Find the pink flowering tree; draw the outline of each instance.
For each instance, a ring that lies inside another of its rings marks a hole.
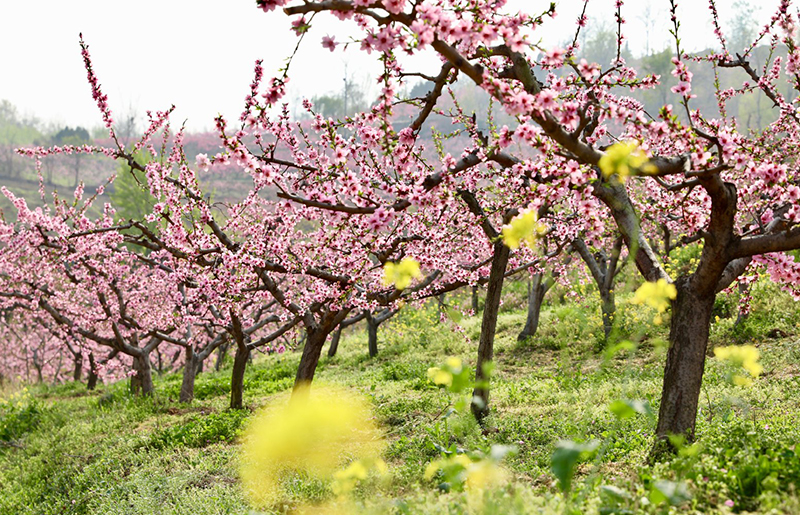
[[[632,88],[647,88],[657,83],[658,77],[642,77],[619,58],[606,69],[577,60],[577,40],[565,49],[535,47],[536,29],[554,9],[538,14],[503,12],[503,2],[480,0],[467,5],[451,0],[402,1],[330,0],[305,2],[283,8],[299,24],[308,24],[305,16],[327,11],[344,20],[354,20],[362,31],[361,48],[386,56],[398,51],[413,54],[433,52],[457,72],[494,97],[520,124],[514,134],[523,144],[555,148],[548,165],[528,172],[536,177],[574,162],[581,175],[576,179],[595,201],[595,218],[611,214],[639,271],[649,281],[663,279],[673,283],[678,293],[672,307],[668,354],[657,431],[660,440],[673,433],[693,436],[712,308],[716,293],[730,285],[755,258],[768,262],[773,276],[790,285],[797,280],[793,259],[780,257],[781,252],[800,248],[797,178],[792,159],[797,147],[798,121],[794,105],[776,87],[784,62],[777,57],[759,73],[749,65],[748,52],[736,57],[726,52],[694,58],[710,66],[743,68],[753,79],[746,89],[757,88],[775,104],[779,119],[760,133],[739,134],[734,120],[725,115],[724,103],[740,91],[718,92],[722,115],[711,119],[691,109],[691,74],[684,63],[693,58],[676,45],[675,74],[681,80],[675,91],[686,117],[679,117],[666,105],[657,119],[649,118],[639,103],[624,94]],[[705,243],[696,269],[680,277],[669,277],[641,226],[642,213],[662,209],[662,205],[639,200],[633,195],[641,183],[658,190],[669,206],[680,205],[684,198],[698,208],[682,213],[679,222]],[[785,0],[751,47],[770,38],[788,49],[785,80],[797,84],[797,50],[793,43],[796,22]],[[264,10],[287,5],[289,1],[257,1]],[[679,23],[675,15],[675,2],[671,2],[673,32],[678,43]],[[619,27],[623,27],[622,1],[617,1]],[[619,140],[629,143],[608,147]]]
[[[528,187],[535,164],[545,165],[542,156],[524,162],[500,152],[510,141],[507,127],[496,138],[483,135],[463,112],[456,115],[471,136],[459,159],[447,153],[430,159],[425,146],[417,141],[417,132],[433,109],[445,83],[456,75],[453,67],[446,64],[432,80],[434,89],[413,121],[395,133],[392,106],[399,64],[388,56],[384,59],[383,96],[372,110],[340,122],[314,115],[311,103],[305,103],[313,118],[310,127],[290,121],[286,108],[276,116],[269,116],[270,108],[282,97],[287,77],[272,79],[266,89],[261,86],[263,73],[259,62],[238,125],[233,128],[221,117],[216,121],[221,151],[215,155],[198,154],[194,163],[188,163],[182,150],[183,133],[175,134],[170,152],[143,165],[131,153],[116,142],[116,148],[86,149],[124,160],[157,200],[146,221],[159,224],[156,230],[139,221],[84,231],[84,235],[114,234],[124,243],[142,246],[161,257],[157,268],[186,283],[220,313],[237,346],[232,383],[232,407],[241,406],[241,386],[247,359],[255,344],[244,322],[244,306],[251,302],[255,311],[259,302],[275,307],[265,321],[276,324],[274,331],[257,340],[261,346],[302,325],[306,337],[295,384],[311,381],[326,337],[354,311],[393,312],[400,300],[417,300],[468,285],[487,283],[489,293],[479,349],[479,363],[489,362],[503,278],[542,259],[528,248],[514,253],[500,240],[500,225],[512,220],[519,207],[538,208],[542,217],[545,203]],[[210,200],[200,191],[198,171],[234,165],[250,176],[254,186],[242,201],[228,206],[216,215]],[[151,116],[151,124],[135,147],[158,157],[151,140],[157,130],[169,135],[168,111]],[[418,264],[424,272],[418,282],[387,280],[387,267],[408,260]],[[91,66],[86,45],[82,46],[95,98],[115,142],[111,115]],[[185,347],[187,339],[155,332],[158,339]],[[501,189],[493,181],[500,173],[509,178]],[[560,228],[552,236],[565,239]],[[548,181],[540,180],[541,188],[548,188]],[[42,151],[29,152],[36,158]]]

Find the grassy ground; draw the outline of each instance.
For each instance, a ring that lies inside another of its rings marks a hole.
[[[335,359],[323,358],[317,380],[349,387],[367,397],[388,443],[383,456],[389,467],[388,479],[358,487],[353,494],[359,511],[369,513],[800,513],[800,462],[794,445],[800,440],[800,347],[797,306],[770,284],[756,287],[754,313],[743,326],[733,329],[735,305],[724,297],[718,303],[719,319],[712,329],[712,344],[751,343],[759,348],[765,371],[749,388],[730,384],[730,365],[708,358],[697,428],[699,445],[685,447],[677,458],[653,465],[647,464],[660,391],[666,329],[650,324],[654,312],[620,301],[619,332],[636,344],[615,354],[598,349],[600,322],[591,292],[585,292],[584,305],[564,291],[553,292],[536,339],[518,344],[516,334],[525,322],[520,303],[524,285],[510,286],[499,323],[492,394],[493,414],[482,429],[468,415],[451,411],[459,396],[436,387],[428,378],[427,369],[455,356],[472,365],[480,322],[477,316],[461,320],[462,332],[452,331],[450,322],[441,322],[436,308],[408,309],[381,328],[379,357],[367,358],[365,330],[358,328],[346,335]],[[237,439],[255,410],[271,403],[291,386],[298,356],[291,353],[258,358],[248,371],[245,387],[247,411],[227,411],[229,370],[199,375],[195,401],[190,407],[177,404],[180,375],[166,375],[158,379],[153,399],[130,398],[123,384],[103,386],[93,393],[77,383],[7,392],[0,414],[0,514],[244,514],[252,512],[238,479],[240,457]],[[458,492],[458,482],[440,475],[425,481],[426,466],[442,457],[444,448],[488,453],[492,446],[509,445],[517,450],[502,461],[508,475],[504,485],[481,495]],[[550,467],[554,452],[562,441],[597,442],[598,448],[577,463],[572,489],[564,494]],[[333,499],[329,485],[302,476],[284,484],[285,497],[266,512],[284,512],[301,505]],[[619,418],[608,407],[618,400],[641,401]],[[353,513],[352,504],[335,513]]]

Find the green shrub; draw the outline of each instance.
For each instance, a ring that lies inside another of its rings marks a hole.
[[[0,441],[7,442],[12,442],[35,430],[39,426],[43,410],[39,403],[35,400],[28,400],[26,395],[12,397],[10,400],[5,400],[3,404],[0,404]]]

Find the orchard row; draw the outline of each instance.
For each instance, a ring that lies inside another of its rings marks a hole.
[[[785,0],[748,49],[735,54],[718,28],[716,6],[710,1],[720,52],[691,56],[682,51],[675,1],[670,2],[676,103],[650,114],[628,93],[657,86],[659,78],[629,67],[620,56],[624,30],[623,1],[616,0],[617,59],[602,65],[581,59],[578,41],[586,16],[579,18],[573,42],[564,48],[539,48],[537,29],[556,13],[554,5],[539,13],[505,11],[503,0],[363,0],[309,1],[286,7],[288,0],[257,0],[266,13],[282,6],[300,40],[312,37],[311,20],[329,13],[360,31],[360,47],[381,61],[380,98],[369,110],[337,120],[317,116],[310,101],[303,102],[311,120],[293,121],[283,100],[292,62],[267,81],[258,61],[239,120],[216,119],[219,153],[189,161],[182,150],[183,133],[170,125],[170,111],[149,113],[149,126],[133,146],[119,144],[111,110],[82,37],[81,46],[91,90],[113,143],[110,147],[67,146],[18,150],[38,163],[54,154],[91,153],[122,161],[153,198],[153,210],[142,219],[120,219],[108,204],[99,216],[89,215],[93,201],[78,188],[73,199],[46,198],[46,207],[29,210],[25,200],[3,190],[18,211],[15,223],[1,223],[0,296],[5,313],[3,375],[13,375],[29,356],[70,353],[78,377],[82,367],[109,376],[129,375],[137,391],[152,392],[151,357],[156,348],[184,370],[181,401],[192,400],[194,377],[206,359],[221,348],[235,348],[230,406],[242,407],[244,376],[250,355],[258,350],[278,351],[286,335],[302,335],[303,347],[295,387],[311,382],[324,344],[347,326],[365,318],[371,331],[402,306],[465,287],[487,287],[478,349],[473,411],[480,420],[489,410],[489,390],[483,372],[493,356],[493,341],[504,278],[517,273],[533,274],[532,304],[540,303],[550,278],[579,263],[586,265],[600,292],[604,329],[609,336],[614,318],[614,276],[630,260],[649,284],[636,297],[663,310],[671,306],[669,343],[656,436],[693,435],[714,298],[718,292],[765,272],[795,293],[800,285],[800,268],[786,252],[800,248],[800,175],[795,157],[800,149],[798,103],[783,96],[780,82],[800,90],[795,18]],[[716,90],[718,113],[702,113],[692,108],[692,73],[687,65],[743,70],[751,79],[736,90]],[[725,108],[732,98],[756,92],[774,103],[778,119],[761,131],[740,132]],[[500,126],[490,112],[485,120],[456,104],[443,108],[449,85],[459,79],[485,94],[515,122]],[[224,167],[253,180],[249,193],[234,204],[218,205],[202,187],[204,176]],[[701,243],[700,257],[688,273],[671,277],[663,261],[675,247]],[[451,118],[458,136],[428,135],[424,126],[433,113]],[[759,44],[786,52],[755,70],[748,57]],[[431,83],[426,97],[399,99],[400,86],[420,78]],[[435,53],[443,64],[433,73],[413,69],[413,56]],[[321,44],[335,52],[339,43],[326,35]]]

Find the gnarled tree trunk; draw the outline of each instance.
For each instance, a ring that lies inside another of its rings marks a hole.
[[[699,296],[689,287],[687,278],[681,277],[676,283],[677,297],[672,306],[672,315],[669,339],[670,346],[667,356],[656,437],[663,442],[670,434],[681,434],[693,439],[706,354],[711,316],[715,295]]]
[[[328,357],[333,357],[337,354],[339,342],[341,337],[342,328],[340,325],[332,334],[331,342],[328,351]]]
[[[517,341],[522,341],[535,335],[538,329],[541,309],[545,295],[553,285],[555,281],[541,273],[533,275],[529,283],[528,294],[528,306],[526,323],[523,329],[517,337]]]
[[[87,384],[87,390],[94,390],[96,387],[98,379],[98,375],[95,361],[93,353],[89,353],[89,368]]]
[[[74,353],[73,356],[73,361],[74,365],[73,372],[73,381],[80,381],[82,375],[83,357],[81,353]]]
[[[136,374],[131,377],[131,392],[135,395],[152,395],[154,388],[152,377],[152,369],[148,352],[142,352],[138,355],[133,357],[133,368]]]
[[[185,350],[186,356],[186,360],[184,366],[182,382],[179,398],[179,402],[184,403],[188,403],[192,401],[194,397],[194,388],[196,376],[202,362],[199,355],[195,353],[191,346],[187,346]]]
[[[472,413],[478,421],[482,421],[489,412],[489,391],[484,366],[493,360],[493,346],[505,272],[508,263],[510,250],[502,241],[498,241],[494,244],[492,261],[487,288],[486,300],[483,314],[478,353],[476,373],[476,386],[473,392],[473,400],[471,406]]]
[[[244,377],[250,354],[249,348],[245,345],[238,345],[234,357],[234,362],[231,380],[231,394],[230,409],[243,409],[243,385]]]
[[[378,319],[372,316],[372,313],[368,313],[366,317],[367,324],[368,340],[368,352],[370,357],[376,357],[378,353],[377,335],[379,324]]]
[[[318,362],[320,357],[322,348],[331,329],[326,330],[325,326],[317,326],[306,329],[306,339],[298,369],[294,386],[295,391],[302,386],[310,384],[313,380]]]
[[[215,370],[217,371],[221,370],[223,364],[229,348],[230,344],[226,337],[222,337],[225,339],[217,349],[217,354],[215,362]]]
[[[613,290],[600,290],[601,302],[601,309],[604,334],[606,343],[610,337],[612,332],[616,309],[615,298]]]

